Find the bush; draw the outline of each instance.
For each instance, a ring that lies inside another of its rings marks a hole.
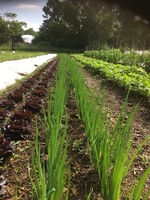
[[[150,72],[150,53],[148,52],[140,54],[133,50],[123,53],[122,53],[120,49],[106,49],[108,50],[104,50],[96,51],[98,50],[86,51],[85,50],[84,55],[88,57],[94,58],[116,64],[119,63],[125,65],[127,65],[134,66],[134,65],[142,67],[148,72]]]

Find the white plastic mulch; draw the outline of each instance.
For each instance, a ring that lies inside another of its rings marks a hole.
[[[22,79],[23,76],[22,75],[28,74],[32,72],[39,66],[49,61],[58,54],[46,54],[48,55],[36,56],[38,57],[24,59],[11,61],[7,61],[0,63],[0,90],[3,89],[4,89],[8,86],[16,82],[16,79]]]

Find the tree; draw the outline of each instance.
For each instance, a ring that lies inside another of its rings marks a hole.
[[[10,39],[9,36],[9,29],[8,24],[4,21],[2,17],[0,17],[0,31],[1,29],[0,34],[0,44],[1,44],[8,43],[6,42]]]
[[[41,38],[49,42],[53,46],[57,47],[74,48],[85,49],[86,46],[100,42],[102,39],[99,37],[105,36],[105,40],[108,40],[113,34],[112,30],[113,18],[109,16],[108,12],[107,10],[107,14],[101,12],[105,4],[100,2],[96,0],[68,0],[60,1],[58,0],[56,1],[49,0],[43,10],[45,14],[44,17],[45,19],[40,29]],[[109,26],[107,28],[107,22],[109,22]]]
[[[12,20],[14,21],[8,22],[8,23],[10,35],[20,35],[24,34],[24,29],[22,28],[27,26],[28,25],[24,22],[20,22],[16,20]]]
[[[14,20],[17,16],[17,14],[15,13],[10,12],[6,12],[4,15],[4,16],[6,19],[4,20],[9,21],[10,21]]]
[[[24,34],[36,36],[37,34],[36,30],[35,32],[33,28],[30,28],[26,30],[25,29]]]
[[[24,34],[24,29],[22,28],[27,27],[27,23],[23,22],[19,22],[18,20],[15,20],[16,16],[17,18],[17,14],[10,12],[9,13],[5,13],[2,18],[1,16],[0,19],[0,44],[8,43],[10,40],[12,35],[20,35]]]
[[[43,9],[44,13],[44,18],[43,23],[39,31],[39,39],[48,43],[53,47],[62,48],[67,48],[84,49],[90,46],[99,46],[106,43],[113,47],[125,47],[125,46],[137,48],[141,45],[141,40],[144,35],[144,29],[148,33],[148,27],[146,24],[144,25],[143,21],[133,14],[128,11],[124,11],[117,6],[111,4],[107,4],[98,0],[48,0],[46,5]],[[149,34],[147,34],[142,42],[142,46],[146,43],[144,42],[149,40]]]
[[[123,48],[127,48],[132,49],[130,48],[136,49],[140,49],[144,47],[145,45],[145,48],[148,48],[149,44],[148,43],[150,34],[149,33],[149,28],[150,28],[148,24],[144,23],[143,19],[127,10],[126,11],[118,7],[117,10],[118,14],[117,15],[116,33],[114,36],[115,39],[118,45],[116,46]],[[146,42],[147,40],[147,44],[146,46]]]

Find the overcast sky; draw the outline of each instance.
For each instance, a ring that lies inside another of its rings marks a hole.
[[[42,10],[42,9],[46,4],[47,0],[0,0],[0,14],[2,15],[7,12],[12,12],[17,14],[17,16],[16,20],[26,22],[28,26],[27,28],[32,28],[36,31],[38,31],[39,26],[41,25],[44,18],[41,16],[45,13]]]

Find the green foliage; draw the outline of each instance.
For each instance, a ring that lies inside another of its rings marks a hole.
[[[0,44],[4,44],[5,43],[9,40],[9,35],[10,37],[9,33],[9,29],[6,22],[4,21],[2,17],[0,17],[0,31],[1,29],[0,38]]]
[[[105,50],[96,51],[98,50],[87,51],[84,51],[84,55],[88,57],[99,59],[105,61],[112,63],[120,63],[124,65],[134,65],[142,67],[147,71],[149,72],[150,70],[150,52],[144,52],[141,54],[133,50],[132,50],[129,52],[122,53],[120,49],[109,49]]]
[[[90,45],[94,45],[103,41],[104,42],[113,36],[114,17],[114,13],[112,13],[111,9],[106,9],[108,8],[103,9],[104,3],[91,0],[87,1],[72,1],[68,0],[64,1],[51,1],[49,0],[46,6],[44,6],[43,10],[45,14],[45,19],[40,29],[40,35],[42,40],[44,39],[51,44],[52,47],[59,48],[65,48],[84,49]]]
[[[131,66],[127,65],[126,66],[119,64],[115,64],[106,62],[92,58],[86,57],[82,55],[74,55],[75,58],[83,65],[88,67],[97,73],[98,73],[117,83],[119,86],[123,86],[124,87],[128,90],[129,89],[133,91],[137,92],[137,93],[149,98],[150,96],[150,87],[149,76],[145,71],[145,70],[140,67],[135,66]]]
[[[117,63],[121,60],[122,56],[122,54],[120,50],[121,49],[109,49],[107,50],[103,50],[97,51],[91,50],[93,51],[85,51],[84,54],[86,56],[98,59],[103,60],[108,62]]]
[[[11,36],[13,35],[17,35],[30,34],[34,36],[36,36],[37,33],[31,28],[31,29],[24,30],[24,27],[27,27],[27,23],[25,22],[20,21],[16,20],[17,14],[15,13],[10,12],[6,12],[3,16],[3,17],[0,16],[0,45],[7,44],[9,44],[11,41]]]
[[[30,172],[30,177],[32,185],[33,192],[33,199],[44,200],[60,200],[63,196],[67,200],[68,198],[68,192],[64,193],[64,187],[68,187],[69,192],[69,175],[65,172],[68,170],[66,166],[66,155],[68,143],[66,138],[67,122],[67,118],[65,124],[61,125],[63,114],[64,116],[64,110],[67,96],[66,73],[66,67],[63,58],[60,62],[58,71],[57,76],[56,85],[54,91],[50,92],[48,100],[48,107],[43,106],[44,120],[43,125],[45,133],[45,142],[46,146],[45,149],[47,153],[46,159],[42,160],[43,154],[42,147],[38,138],[39,132],[37,126],[36,129],[35,150],[35,154],[32,155],[32,166],[34,175],[33,179]],[[68,184],[65,183],[68,181]]]
[[[137,16],[133,15],[135,14],[129,11],[130,10],[120,9],[119,16],[118,15],[119,19],[117,25],[116,36],[115,34],[116,42],[116,47],[122,48],[127,50],[130,49],[135,49],[139,50],[149,49],[150,47],[150,41],[149,43],[150,38],[149,29],[149,25],[148,23],[146,24],[143,23],[141,18]]]
[[[74,0],[56,1],[48,0],[46,4],[43,9],[44,13],[44,20],[42,25],[40,29],[40,36],[41,40],[49,43],[54,48],[94,49],[95,46],[100,46],[107,43],[110,46],[116,48],[129,49],[127,48],[144,49],[148,49],[150,45],[149,25],[144,23],[142,20],[133,14],[127,11],[125,12],[120,8],[112,4],[108,4],[103,1],[92,0],[84,1],[79,0],[79,1]]]
[[[33,28],[30,28],[24,31],[25,36],[26,35],[31,35],[36,36],[37,35],[37,31],[36,33]]]
[[[10,36],[13,35],[23,35],[24,33],[23,26],[26,26],[25,23],[20,22],[16,20],[12,20],[14,21],[7,22],[8,24]]]
[[[143,58],[142,62],[144,63],[144,67],[147,72],[150,73],[150,52],[148,53],[149,52],[145,53],[144,53],[142,57]]]
[[[147,137],[137,149],[130,159],[132,138],[130,134],[133,119],[137,106],[132,109],[126,120],[127,113],[126,109],[129,92],[127,95],[121,111],[115,124],[113,129],[110,124],[110,120],[107,115],[108,111],[104,107],[105,101],[104,96],[104,92],[97,96],[93,93],[92,95],[86,87],[85,88],[84,81],[82,75],[78,72],[77,64],[68,60],[68,65],[71,78],[71,82],[74,88],[78,102],[78,109],[80,116],[85,128],[87,136],[87,146],[90,158],[93,165],[98,172],[103,198],[105,200],[111,199],[112,200],[117,200],[121,199],[121,187],[122,183],[130,168],[135,158],[144,145],[148,142],[149,137]],[[140,196],[146,179],[149,173],[149,168],[144,175],[138,183],[138,187],[131,193],[135,194],[138,189],[137,200]]]

